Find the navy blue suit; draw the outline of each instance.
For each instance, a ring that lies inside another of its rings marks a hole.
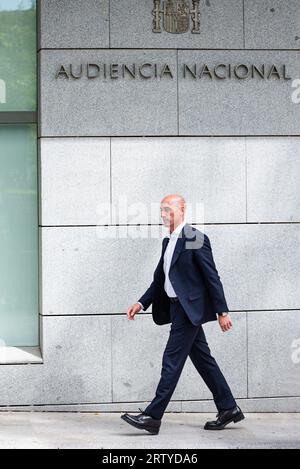
[[[223,287],[216,269],[208,236],[187,223],[182,230],[176,244],[169,272],[169,278],[174,290],[189,318],[194,325],[198,325],[210,321],[217,320],[216,314],[229,311],[224,294]],[[144,294],[139,300],[143,304],[145,311],[152,303],[152,316],[155,323],[161,325],[171,322],[170,311],[170,300],[164,289],[165,274],[163,268],[163,258],[169,237],[163,238],[163,246],[160,259],[154,273],[153,280],[150,286]]]
[[[218,365],[210,352],[202,326],[203,323],[217,319],[216,314],[228,311],[223,289],[213,258],[210,242],[208,236],[187,223],[182,230],[177,240],[172,259],[169,272],[169,278],[179,301],[172,303],[164,289],[165,274],[163,268],[163,257],[169,238],[164,238],[161,256],[154,273],[153,280],[149,288],[139,300],[143,305],[145,311],[152,303],[152,316],[155,323],[159,325],[171,323],[168,341],[165,348],[162,361],[161,377],[154,398],[143,412],[157,419],[161,419],[174,391],[186,360],[188,356],[212,393],[218,411],[230,409],[236,406],[236,402],[226,381]]]

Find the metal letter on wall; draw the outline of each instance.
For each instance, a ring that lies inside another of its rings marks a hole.
[[[152,13],[154,17],[153,22],[153,27],[152,31],[158,33],[162,32],[161,25],[161,20],[163,15],[163,28],[166,32],[173,33],[184,33],[190,30],[190,19],[192,23],[191,33],[200,33],[200,21],[199,0],[192,0],[192,8],[190,8],[190,0],[164,0],[161,8],[161,0],[154,0],[154,6]]]

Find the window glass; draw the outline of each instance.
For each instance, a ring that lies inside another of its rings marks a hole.
[[[38,219],[37,194],[37,133],[36,124],[17,124],[9,125],[1,124],[0,129],[0,341],[6,345],[23,346],[31,346],[38,345]]]
[[[0,111],[32,111],[36,110],[36,1],[28,0],[0,0]]]

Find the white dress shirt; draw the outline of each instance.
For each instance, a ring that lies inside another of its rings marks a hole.
[[[170,239],[164,254],[164,261],[163,265],[165,276],[165,280],[164,287],[165,291],[169,297],[175,297],[177,296],[170,281],[169,276],[169,272],[172,259],[175,247],[180,233],[182,229],[186,223],[185,219],[183,222],[176,227],[172,233],[168,233],[168,236]]]
[[[165,280],[164,287],[166,294],[170,297],[175,297],[177,296],[173,288],[169,278],[169,271],[176,244],[180,233],[182,229],[185,225],[187,223],[185,219],[174,229],[172,233],[167,233],[167,236],[170,238],[166,249],[165,248],[163,267],[165,275]],[[142,307],[143,311],[144,309],[142,303],[138,302]]]

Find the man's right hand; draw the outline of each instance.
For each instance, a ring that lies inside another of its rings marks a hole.
[[[138,303],[136,303],[134,304],[128,308],[127,312],[127,316],[129,320],[134,320],[134,316],[142,309],[141,305]]]

